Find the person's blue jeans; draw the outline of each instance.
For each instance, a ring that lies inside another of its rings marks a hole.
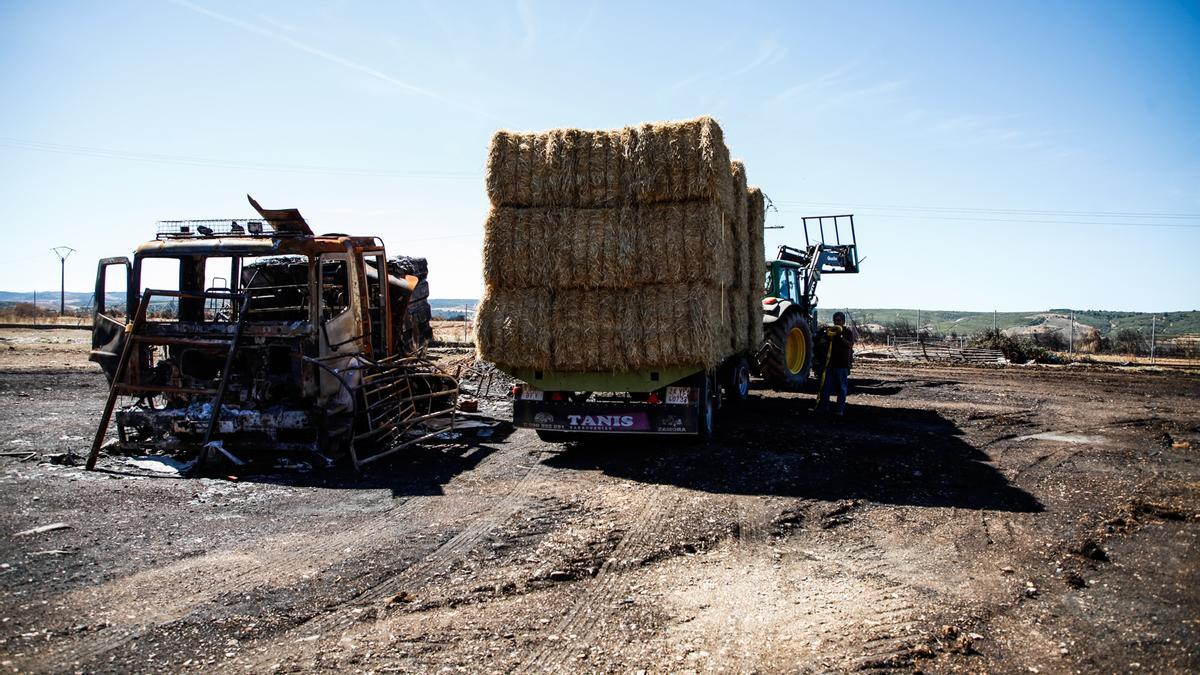
[[[819,410],[827,408],[830,395],[836,393],[837,399],[837,414],[842,414],[845,409],[848,385],[849,368],[826,368],[825,378],[818,405]]]

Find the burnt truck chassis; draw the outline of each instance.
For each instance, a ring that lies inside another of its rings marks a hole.
[[[272,455],[302,454],[327,467],[334,465],[334,456],[348,453],[357,468],[454,428],[453,402],[458,396],[457,380],[423,356],[395,357],[372,363],[361,354],[350,355],[353,364],[343,368],[331,367],[324,362],[347,358],[340,353],[333,358],[301,357],[304,361],[336,378],[352,408],[333,412],[322,406],[280,403],[257,407],[246,389],[237,389],[235,401],[224,400],[214,424],[214,404],[198,395],[189,397],[181,389],[178,397],[169,397],[164,405],[155,405],[152,394],[113,411],[118,447],[124,451],[198,452],[200,467],[223,459],[239,467],[247,463],[243,458],[260,456],[265,448]],[[282,341],[265,339],[260,348],[280,348]],[[427,428],[420,426],[438,418],[445,423]]]
[[[138,248],[132,266],[126,258],[102,259],[98,273],[92,360],[99,362],[110,381],[109,398],[86,465],[93,469],[101,447],[195,453],[198,469],[216,461],[244,465],[246,460],[300,452],[328,466],[335,455],[348,453],[356,468],[453,428],[458,381],[423,356],[424,334],[409,321],[408,301],[424,282],[412,276],[395,276],[396,261],[387,259],[381,242],[375,237],[314,236],[295,212],[300,224],[271,221],[268,233],[261,222],[214,221],[202,228],[193,221],[159,238]],[[141,287],[141,263],[150,257],[180,260],[180,291],[147,289],[136,300],[132,290]],[[104,276],[112,265],[124,265],[129,290],[127,320],[104,308]],[[230,258],[232,288],[203,288],[207,258]],[[149,317],[150,308],[164,297],[176,302],[178,315],[170,320]],[[117,440],[104,446],[109,421],[115,421]],[[116,408],[121,396],[135,398],[133,404]],[[233,229],[213,236],[219,222]]]

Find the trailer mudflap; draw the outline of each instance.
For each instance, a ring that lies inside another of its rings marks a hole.
[[[695,405],[655,403],[590,401],[582,403],[567,401],[538,401],[514,400],[513,418],[515,427],[579,433],[680,434],[696,434],[699,430],[698,410]]]

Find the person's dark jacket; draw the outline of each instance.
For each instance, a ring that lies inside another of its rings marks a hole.
[[[852,363],[853,347],[855,339],[852,330],[846,327],[842,327],[840,334],[828,337],[831,343],[831,350],[827,367],[834,368],[850,368]]]

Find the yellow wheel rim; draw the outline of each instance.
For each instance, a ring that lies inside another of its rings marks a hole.
[[[792,328],[788,334],[786,349],[786,360],[789,371],[793,374],[798,374],[803,367],[806,359],[806,355],[807,345],[805,340],[803,331],[799,328]]]

